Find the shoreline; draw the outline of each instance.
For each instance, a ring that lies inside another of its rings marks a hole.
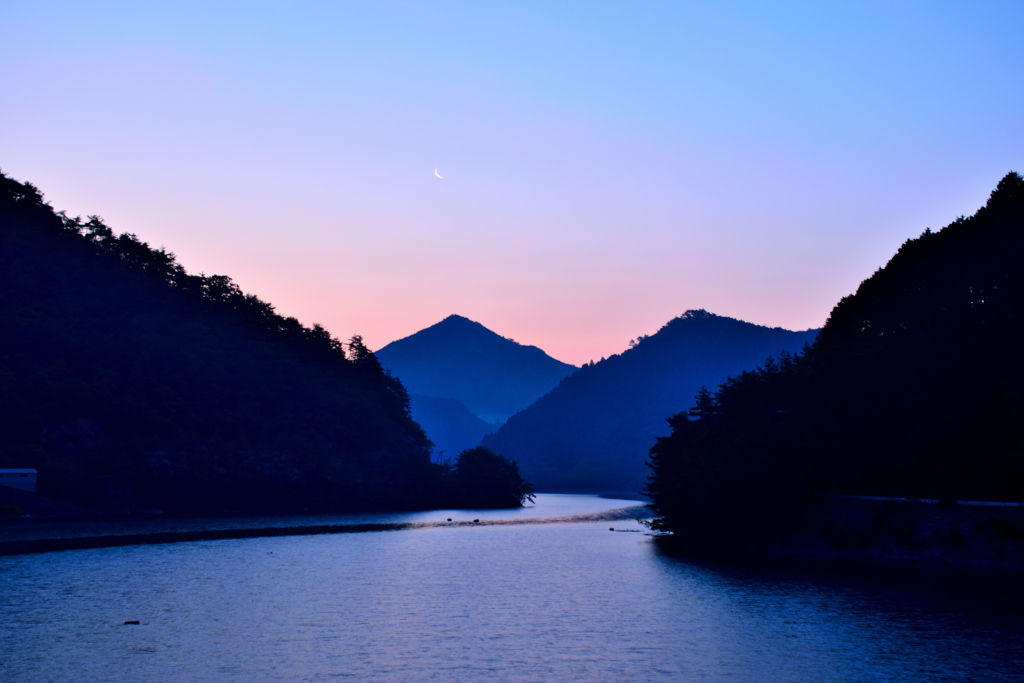
[[[779,528],[767,539],[744,546],[722,544],[717,548],[687,547],[670,533],[658,538],[659,545],[670,555],[697,561],[721,561],[752,565],[764,565],[780,562],[854,567],[861,566],[922,568],[957,567],[1005,571],[1018,574],[1024,570],[1024,507],[1010,504],[969,501],[943,507],[934,501],[903,498],[856,496],[830,496],[819,499]]]
[[[642,506],[632,506],[585,514],[541,517],[527,517],[519,519],[491,519],[419,522],[396,522],[253,527],[245,528],[219,528],[127,534],[110,534],[15,540],[0,542],[0,557],[62,551],[190,542],[292,536],[322,535],[381,532],[433,528],[446,528],[600,522],[634,520],[646,509]]]

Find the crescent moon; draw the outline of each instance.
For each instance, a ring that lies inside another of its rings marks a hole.
[[[435,168],[434,172],[437,178],[442,179],[443,179],[443,175],[442,177],[438,172],[437,168]]]

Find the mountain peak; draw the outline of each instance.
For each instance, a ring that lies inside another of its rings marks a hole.
[[[481,324],[463,316],[456,314],[451,314],[435,325],[450,324],[464,324],[466,323],[483,326]]]
[[[503,336],[491,330],[481,323],[457,314],[451,314],[436,324],[418,332],[418,334],[432,330],[442,330],[448,333],[477,334],[507,341],[520,346],[524,346],[511,339]]]
[[[525,407],[554,387],[565,376],[576,370],[575,366],[560,362],[536,347],[523,345],[497,334],[478,322],[454,314],[433,325],[385,346],[376,353],[381,363],[399,377],[411,393],[442,398],[456,398],[463,402],[472,412],[488,422],[502,422],[512,414]]]
[[[440,329],[448,331],[468,331],[485,332],[496,336],[500,336],[487,328],[482,324],[478,322],[457,314],[451,314],[439,322],[422,330],[418,334],[429,330]]]

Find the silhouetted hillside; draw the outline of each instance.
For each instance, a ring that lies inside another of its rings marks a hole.
[[[34,186],[0,176],[0,467],[36,467],[41,495],[112,510],[159,508],[180,511],[412,508],[451,504],[473,476],[430,463],[428,439],[409,415],[409,399],[401,382],[386,373],[357,336],[346,346],[318,325],[308,329],[294,319],[278,316],[271,305],[243,292],[226,276],[191,276],[163,249],[155,250],[128,233],[117,236],[95,216],[84,222],[54,212]]]
[[[778,328],[768,328],[699,311],[689,311],[621,354],[586,366],[560,383],[558,387],[509,420],[497,433],[484,439],[484,444],[519,462],[524,475],[540,490],[587,491],[640,491],[648,472],[644,464],[654,436],[664,432],[665,416],[690,404],[694,393],[704,384],[713,387],[741,369],[753,367],[768,354],[778,354],[783,349],[797,350],[814,339],[817,331],[793,332]]]
[[[550,390],[564,377],[574,371],[576,367],[555,360],[536,347],[522,345],[498,335],[478,323],[457,315],[453,315],[432,326],[384,347],[375,354],[405,385],[412,394],[430,397],[456,399],[485,423],[500,423]],[[479,431],[476,425],[464,430],[464,421],[453,413],[451,421],[439,422],[443,416],[439,411],[420,414],[414,404],[414,418],[422,419],[435,427],[427,430],[428,435],[442,450],[453,451],[454,444],[468,441]]]
[[[731,378],[713,395],[702,396],[694,410],[671,417],[672,433],[651,448],[653,473],[649,486],[660,528],[673,530],[678,541],[694,548],[731,550],[762,546],[818,495],[833,493],[935,499],[948,506],[958,499],[1024,501],[1024,365],[1021,361],[1024,313],[1024,179],[1012,172],[1001,181],[985,206],[970,218],[960,218],[939,232],[925,231],[919,238],[908,240],[888,264],[862,283],[856,294],[839,301],[813,347],[800,356]],[[866,530],[856,542],[870,548],[871,534]],[[907,544],[914,543],[915,529],[902,530]]]
[[[411,410],[415,420],[420,424],[434,444],[435,459],[445,459],[452,458],[461,451],[478,446],[484,436],[497,430],[498,425],[487,423],[475,415],[459,401],[453,398],[441,398],[412,394],[411,399]]]

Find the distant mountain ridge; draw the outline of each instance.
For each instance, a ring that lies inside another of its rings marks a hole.
[[[488,423],[501,423],[549,391],[565,376],[575,371],[576,367],[554,359],[537,347],[523,345],[499,335],[479,323],[458,315],[450,315],[439,323],[385,346],[375,354],[382,364],[400,378],[410,394],[432,397],[457,399],[476,416]]]
[[[689,407],[702,384],[712,389],[729,377],[764,362],[768,355],[777,355],[784,349],[795,352],[815,340],[817,329],[798,332],[761,326],[692,309],[622,353],[583,367],[529,407],[514,416],[495,433],[484,438],[483,444],[519,462],[524,477],[542,491],[640,491],[648,472],[645,461],[656,436],[668,433],[665,417]]]
[[[453,458],[460,452],[480,445],[483,437],[497,430],[500,425],[486,422],[474,414],[460,401],[454,398],[443,398],[413,394],[411,398],[411,413],[434,444],[434,457],[439,460]]]

